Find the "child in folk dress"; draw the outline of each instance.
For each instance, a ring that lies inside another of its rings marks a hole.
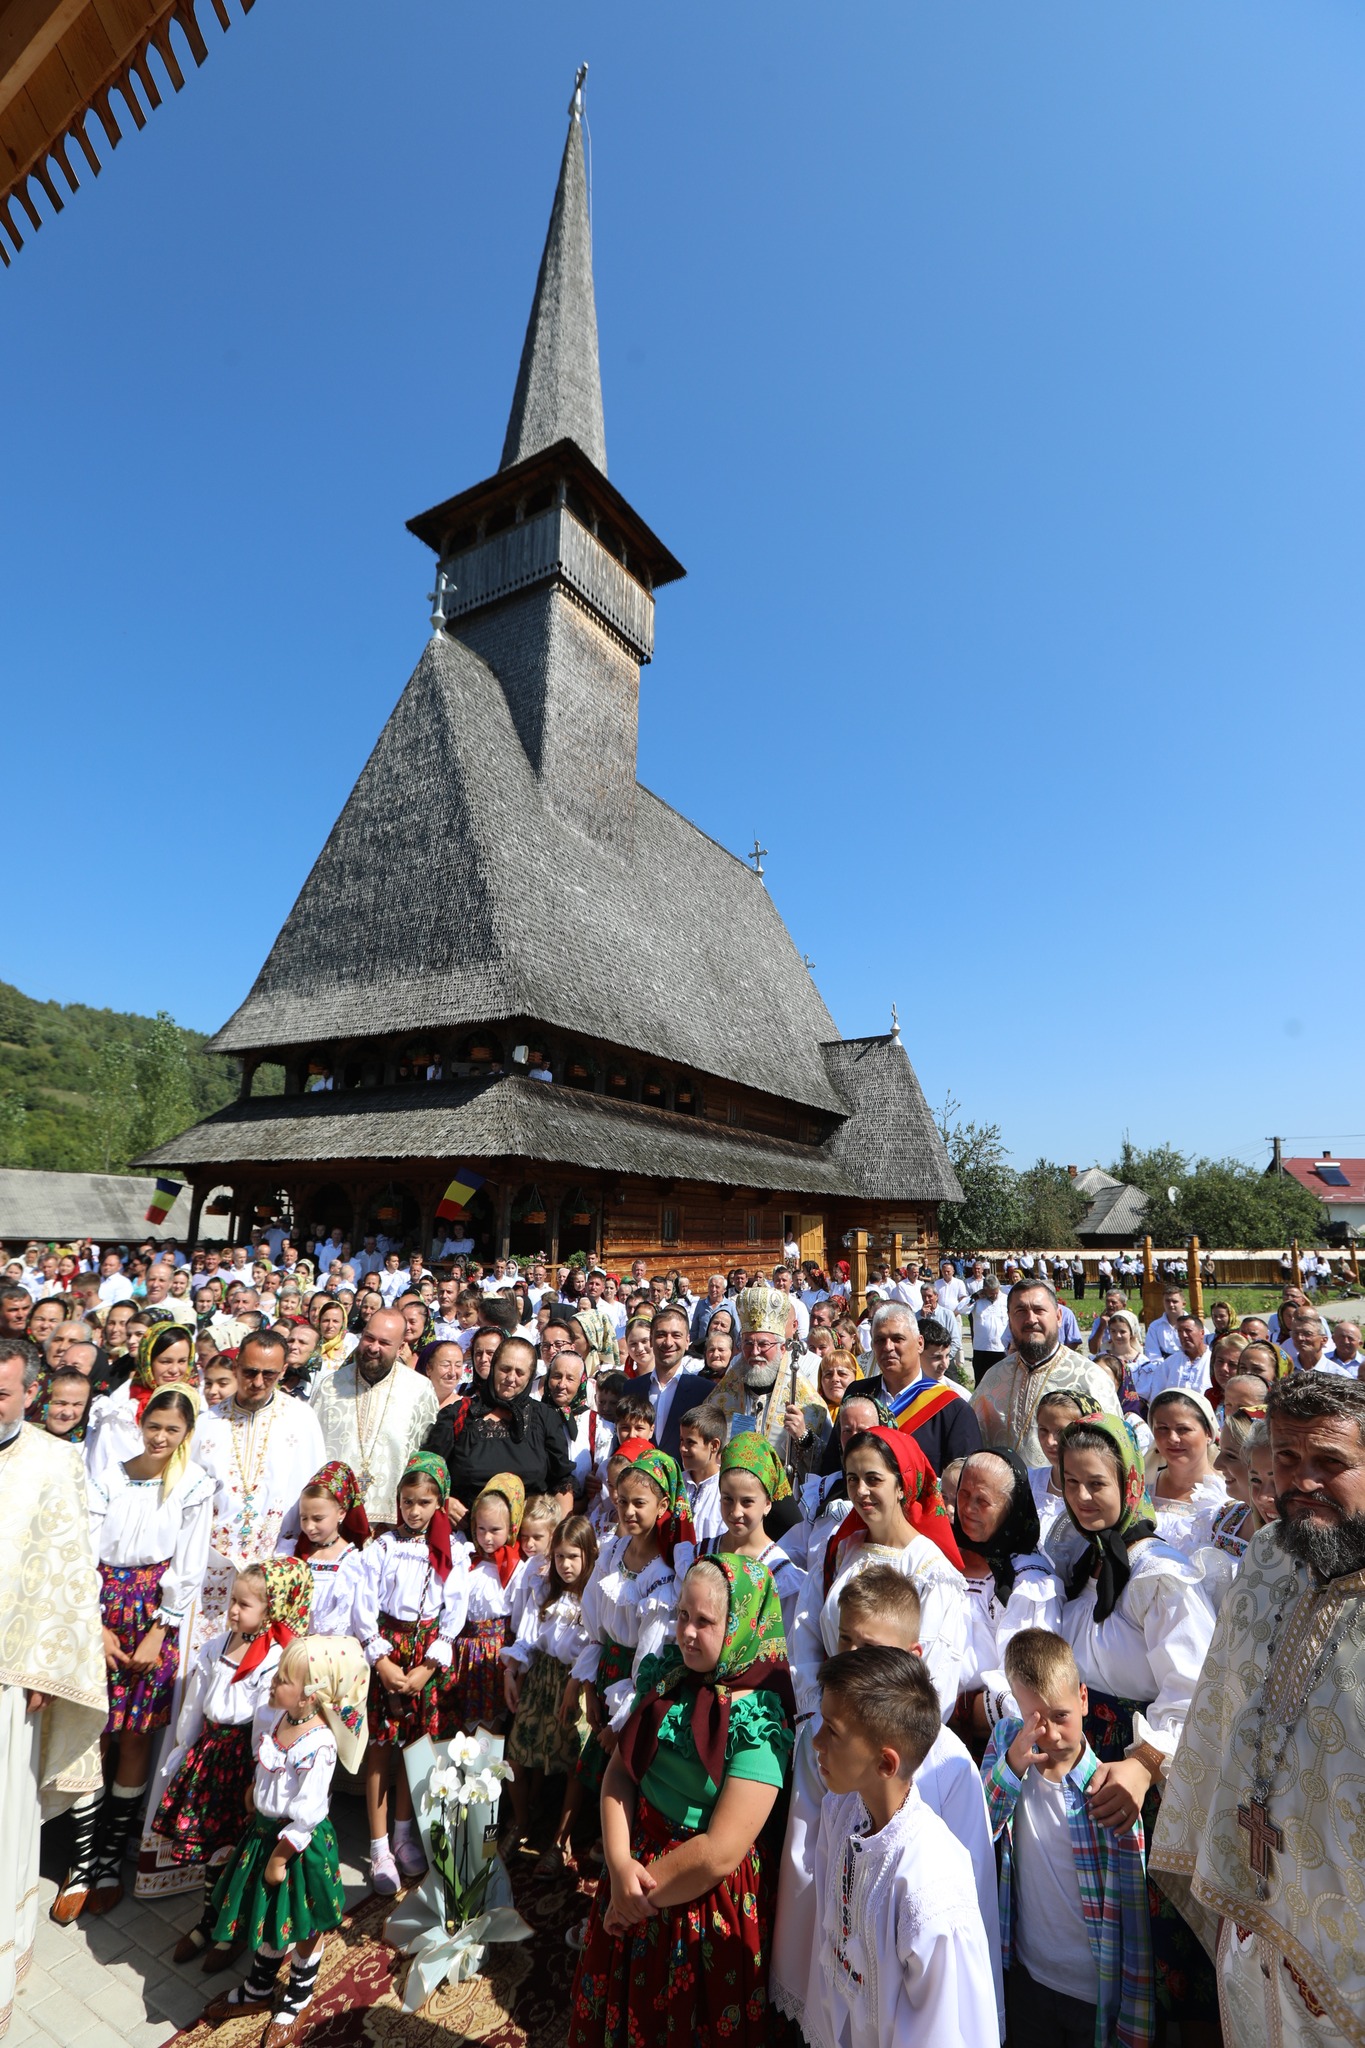
[[[215,1482],[190,1457],[190,1444],[199,1411],[198,1395],[192,1388],[175,1386],[154,1393],[146,1402],[139,1427],[139,1454],[105,1463],[102,1480],[89,1480],[88,1502],[93,1543],[99,1563],[101,1615],[110,1709],[100,1746],[105,1754],[114,1747],[118,1756],[102,1801],[83,1800],[76,1811],[76,1857],[51,1914],[60,1925],[73,1921],[87,1904],[97,1914],[112,1910],[122,1898],[121,1863],[147,1787],[153,1734],[169,1725],[178,1670],[180,1625],[197,1595],[207,1560]]]
[[[509,1616],[530,1568],[516,1540],[526,1501],[524,1482],[512,1473],[495,1474],[475,1499],[468,1518],[474,1548],[469,1558],[468,1593],[465,1624],[456,1642],[450,1680],[443,1697],[441,1713],[443,1733],[472,1733],[477,1726],[495,1730],[503,1724],[505,1713],[500,1656],[508,1634]]]
[[[454,1543],[445,1504],[449,1494],[449,1471],[441,1458],[423,1451],[411,1457],[398,1485],[398,1526],[366,1545],[353,1608],[353,1629],[374,1672],[369,1701],[366,1800],[371,1834],[370,1855],[372,1888],[382,1897],[395,1895],[401,1877],[419,1877],[427,1866],[412,1818],[411,1794],[401,1763],[397,1773],[393,1849],[388,1836],[388,1784],[392,1753],[424,1734],[436,1741],[442,1734],[442,1696],[451,1666],[455,1641],[464,1626],[469,1588],[468,1545]]]
[[[744,1431],[727,1442],[719,1454],[717,1488],[723,1527],[718,1536],[698,1537],[696,1555],[721,1553],[746,1556],[767,1566],[773,1576],[782,1607],[784,1632],[791,1630],[806,1575],[766,1533],[765,1519],[775,1502],[790,1498],[792,1491],[788,1476],[770,1441],[755,1431]]]
[[[517,1578],[508,1618],[507,1641],[515,1638],[529,1603],[539,1601],[549,1569],[550,1554],[555,1530],[564,1517],[558,1499],[551,1494],[528,1496],[522,1515],[518,1535],[518,1543],[527,1567]]]
[[[245,1798],[254,1768],[250,1740],[253,1719],[266,1703],[283,1647],[308,1630],[312,1583],[307,1567],[292,1559],[277,1559],[245,1569],[234,1581],[228,1605],[228,1630],[210,1639],[201,1650],[186,1685],[173,1748],[162,1760],[149,1804],[151,1818],[141,1844],[136,1896],[164,1898],[206,1884],[205,1916],[178,1941],[173,1960],[182,1964],[201,1954],[206,1975],[226,1965],[228,1954],[213,1947],[211,1897],[217,1873],[236,1848],[244,1827]]]
[[[606,1464],[603,1490],[590,1511],[589,1518],[599,1545],[619,1532],[616,1486],[619,1479],[639,1453],[618,1446]],[[641,1442],[641,1449],[648,1447],[648,1439]]]
[[[329,1815],[331,1782],[338,1760],[353,1771],[363,1756],[366,1741],[365,1702],[369,1674],[359,1646],[351,1637],[305,1637],[286,1648],[272,1682],[270,1702],[252,1727],[255,1768],[247,1828],[232,1861],[214,1888],[215,1938],[221,1945],[246,1940],[254,1955],[246,1982],[207,2008],[204,2017],[215,2024],[276,2004],[260,2048],[282,2048],[297,2037],[299,2022],[315,1994],[325,1934],[341,1925],[345,1907],[336,1837]],[[287,1984],[276,1996],[280,1961],[293,1952]]]
[[[575,1661],[589,1645],[582,1617],[582,1594],[599,1552],[589,1519],[572,1515],[559,1523],[553,1534],[547,1575],[527,1604],[514,1640],[502,1650],[506,1704],[514,1717],[505,1752],[515,1772],[511,1787],[514,1840],[526,1841],[532,1800],[538,1796],[545,1775],[564,1775],[568,1781],[553,1844],[540,1861],[543,1871],[563,1870],[572,1825],[581,1800],[581,1783],[575,1770],[583,1732],[579,1688],[570,1675]]]
[[[215,1407],[235,1396],[237,1383],[234,1368],[234,1356],[216,1350],[200,1363],[200,1383],[204,1407]]]
[[[989,1949],[969,1853],[917,1792],[914,1777],[936,1739],[942,1722],[939,1698],[922,1658],[902,1649],[868,1646],[830,1657],[819,1668],[821,1722],[813,1746],[825,1788],[813,1861],[817,1922],[801,2025],[811,2048],[881,2048],[892,2042],[931,2042],[934,2048],[992,2048],[1000,2033]]]
[[[300,1536],[280,1540],[279,1554],[290,1554],[307,1563],[314,1579],[310,1633],[321,1635],[349,1635],[363,1557],[360,1546],[370,1540],[370,1526],[356,1478],[347,1464],[334,1460],[320,1469],[302,1490],[299,1503]]]

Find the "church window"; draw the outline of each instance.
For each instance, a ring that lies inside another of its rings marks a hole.
[[[661,1213],[661,1223],[660,1236],[662,1244],[677,1244],[680,1239],[680,1212],[676,1207],[664,1206]]]

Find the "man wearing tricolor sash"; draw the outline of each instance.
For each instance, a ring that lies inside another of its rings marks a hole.
[[[885,1400],[897,1429],[913,1436],[937,1474],[954,1459],[965,1458],[983,1446],[979,1424],[963,1391],[944,1376],[951,1352],[945,1343],[926,1347],[914,1311],[895,1300],[878,1307],[872,1321],[872,1353],[881,1377],[868,1380],[866,1391]]]

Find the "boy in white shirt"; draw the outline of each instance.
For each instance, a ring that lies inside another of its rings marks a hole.
[[[871,1646],[837,1654],[820,1667],[821,1725],[813,1740],[819,1772],[826,1786],[814,1859],[817,1924],[802,2026],[813,2048],[886,2048],[886,2044],[920,2042],[941,2048],[989,2048],[999,2036],[989,1951],[969,1854],[920,1796],[913,1779],[937,1737],[941,1718],[937,1694],[922,1658],[899,1648]]]
[[[721,1512],[719,1494],[720,1459],[727,1433],[725,1412],[713,1403],[707,1402],[688,1412],[680,1424],[678,1460],[684,1474],[698,1550],[709,1539],[718,1540],[725,1532],[726,1526]]]

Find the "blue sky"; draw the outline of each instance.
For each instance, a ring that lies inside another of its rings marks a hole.
[[[1108,1159],[1122,1136],[1256,1158],[1269,1131],[1338,1144],[1365,1131],[1357,916],[1365,384],[1362,380],[1365,17],[1345,0],[1150,0],[1140,9],[1071,4],[625,7],[261,2],[247,18],[223,38],[202,5],[211,58],[0,277],[0,364],[6,389],[2,677],[11,722],[3,976],[38,996],[155,1010],[210,1030],[240,1001],[422,647],[431,561],[403,521],[496,467],[577,61],[588,57],[598,307],[611,475],[690,570],[659,598],[656,659],[642,681],[640,777],[736,851],[762,835],[771,889],[843,1032],[886,1029],[893,998],[928,1097],[1001,1124],[1018,1161]]]

